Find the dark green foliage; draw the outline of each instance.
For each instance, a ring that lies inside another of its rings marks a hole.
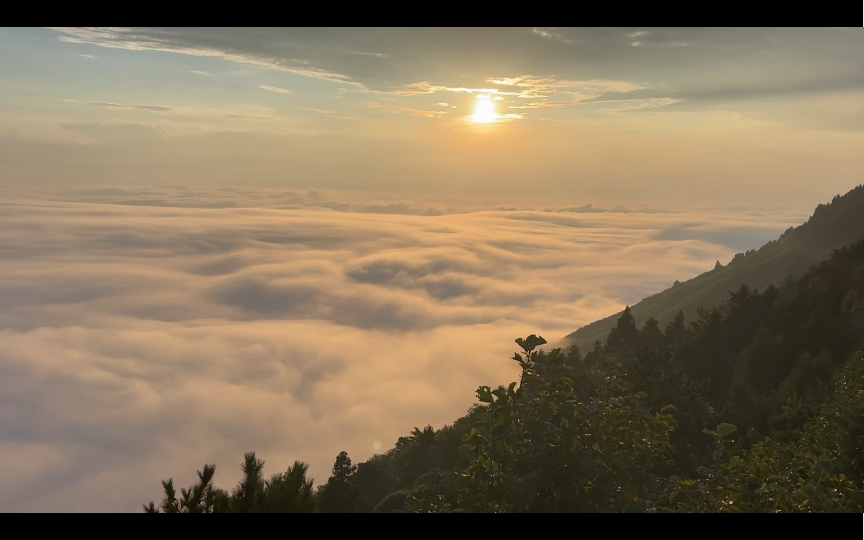
[[[318,490],[319,511],[329,513],[346,513],[353,512],[354,508],[351,491],[351,481],[358,468],[352,464],[347,452],[342,451],[337,457],[332,470],[332,474],[327,483]]]
[[[669,347],[677,348],[691,340],[692,334],[686,327],[683,311],[679,311],[666,328],[664,336],[665,338],[665,342]]]
[[[173,479],[163,480],[162,483],[164,498],[157,509],[153,501],[143,506],[145,513],[205,513],[215,513],[227,511],[228,505],[228,497],[224,491],[213,486],[212,482],[215,472],[215,465],[204,465],[203,470],[198,472],[198,482],[187,488],[181,488],[181,498],[177,500]]]
[[[830,260],[824,262],[798,280],[788,280],[778,287],[771,287],[760,293],[743,286],[722,305],[699,310],[699,318],[690,325],[694,336],[677,347],[675,359],[693,379],[709,378],[711,382],[710,398],[719,405],[732,398],[732,393],[737,392],[743,399],[747,391],[753,396],[766,396],[777,390],[795,368],[802,354],[813,358],[821,354],[840,361],[844,359],[861,341],[863,335],[859,326],[857,289],[864,290],[864,243],[859,242],[851,247],[836,251]],[[831,371],[823,365],[821,380]]]
[[[412,493],[408,490],[404,489],[392,492],[383,498],[374,508],[374,513],[405,513],[410,511],[408,508],[408,503]]]
[[[394,473],[393,459],[388,455],[377,455],[367,461],[359,464],[355,473],[351,478],[350,485],[351,511],[367,513],[372,512],[378,503],[386,496],[394,490],[394,486],[401,485]]]
[[[232,512],[247,513],[259,511],[263,506],[264,491],[265,485],[263,475],[263,468],[264,464],[263,460],[257,459],[254,452],[244,454],[244,462],[241,468],[244,475],[240,482],[235,489],[232,498]]]
[[[523,361],[522,383],[492,391],[486,386],[477,390],[478,399],[487,404],[476,426],[466,438],[463,448],[475,458],[463,475],[458,508],[470,511],[508,512],[513,511],[589,511],[644,510],[647,497],[655,480],[651,471],[655,464],[669,459],[669,434],[676,428],[671,406],[652,414],[644,392],[583,400],[578,397],[566,372],[566,357],[557,348],[548,354],[529,352]],[[605,380],[619,378],[616,366],[609,366]]]
[[[639,335],[639,342],[641,342],[642,346],[650,350],[664,350],[666,346],[666,339],[659,327],[658,321],[652,317],[649,317],[646,321]]]
[[[668,506],[660,508],[667,511],[773,512],[861,512],[864,507],[864,494],[860,466],[864,411],[864,360],[858,352],[832,383],[831,398],[819,406],[816,414],[807,421],[795,439],[785,442],[769,437],[753,445],[742,458],[738,455],[740,448],[727,439],[728,434],[712,434],[718,439],[714,465],[700,468],[700,477],[690,479],[670,478]]]
[[[310,513],[315,509],[316,505],[313,492],[313,480],[307,480],[306,476],[308,469],[308,465],[296,460],[293,465],[284,473],[275,475],[266,483],[262,502],[260,506],[261,511],[268,513]]]
[[[606,340],[606,346],[608,350],[616,352],[620,358],[630,360],[641,347],[641,335],[637,328],[629,306],[627,306],[620,316],[616,325],[609,334]]]
[[[198,482],[187,489],[181,488],[181,497],[178,501],[172,478],[162,482],[164,497],[158,508],[151,502],[143,506],[144,513],[239,513],[297,513],[314,511],[316,504],[313,491],[313,481],[306,478],[308,464],[297,461],[284,473],[274,475],[266,482],[263,477],[264,461],[257,458],[253,451],[244,455],[244,463],[240,466],[244,476],[231,494],[213,486],[213,479],[215,472],[215,465],[205,465],[202,471],[198,471]]]

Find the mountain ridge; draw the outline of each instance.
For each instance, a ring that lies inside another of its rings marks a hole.
[[[638,325],[642,325],[650,317],[657,319],[661,326],[666,326],[681,310],[687,320],[693,320],[699,307],[718,304],[727,298],[730,292],[736,290],[744,283],[755,290],[778,283],[787,278],[801,276],[813,265],[827,258],[834,250],[864,238],[864,183],[854,188],[841,197],[838,193],[828,204],[819,204],[809,219],[801,225],[787,229],[778,239],[770,241],[759,248],[736,254],[725,267],[718,262],[714,269],[645,298],[629,308]],[[623,310],[584,326],[562,338],[554,345],[565,347],[576,344],[583,351],[589,350],[596,341],[603,341],[622,314]]]

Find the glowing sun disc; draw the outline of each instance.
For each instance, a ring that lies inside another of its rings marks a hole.
[[[481,95],[477,97],[477,101],[475,107],[475,113],[472,117],[472,120],[477,123],[494,123],[498,118],[494,105],[489,96]]]

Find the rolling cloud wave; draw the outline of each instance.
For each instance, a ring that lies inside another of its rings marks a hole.
[[[405,202],[418,216],[343,211],[304,205],[327,194],[282,194],[282,200],[265,191],[190,195],[182,189],[164,188],[120,188],[11,197],[0,200],[0,340],[4,345],[0,354],[0,462],[24,465],[5,468],[0,504],[6,510],[136,510],[140,503],[159,496],[158,481],[169,476],[185,486],[204,462],[217,463],[217,484],[230,487],[239,476],[237,466],[243,451],[257,450],[273,473],[298,459],[309,462],[317,483],[325,482],[335,454],[346,449],[355,461],[369,458],[377,441],[386,449],[415,425],[442,425],[465,413],[479,384],[499,384],[515,377],[515,363],[508,361],[515,337],[535,332],[554,339],[656,291],[713,267],[715,259],[729,260],[740,237],[770,239],[794,222],[784,215],[657,213],[575,213],[522,210],[451,213],[433,205]],[[339,200],[349,208],[373,207],[371,202]],[[204,204],[225,198],[237,207]],[[443,215],[418,215],[431,208]]]

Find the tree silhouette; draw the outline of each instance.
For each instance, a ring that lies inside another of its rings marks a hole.
[[[264,461],[257,458],[254,451],[244,454],[244,461],[240,468],[244,475],[230,496],[226,491],[213,486],[216,465],[206,465],[198,473],[198,481],[188,488],[181,488],[181,499],[177,499],[172,477],[162,481],[164,496],[158,508],[153,501],[142,506],[145,513],[254,513],[260,512],[275,513],[288,513],[311,512],[315,510],[316,503],[313,490],[313,480],[307,479],[308,465],[297,460],[285,473],[275,475],[265,482],[263,476]]]
[[[337,456],[332,469],[332,474],[325,485],[319,491],[319,511],[329,513],[345,513],[354,511],[351,489],[351,481],[357,469],[351,462],[347,452],[343,451]]]

